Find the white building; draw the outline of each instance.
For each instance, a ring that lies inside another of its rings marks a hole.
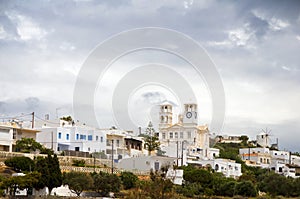
[[[188,164],[195,165],[197,165],[201,167],[206,167],[210,166],[214,171],[223,173],[225,177],[237,178],[242,175],[241,166],[241,164],[237,163],[233,160],[217,158],[218,159],[206,160],[192,159],[188,159]]]
[[[167,167],[172,168],[174,167],[176,158],[160,156],[139,156],[141,157],[136,157],[128,158],[120,160],[117,166],[120,170],[121,169],[128,171],[135,171],[148,172],[151,170],[156,171],[160,171],[162,167]]]
[[[55,127],[43,126],[37,130],[41,131],[37,135],[37,141],[44,145],[46,147],[52,149],[56,152],[60,152],[66,150],[88,152],[90,153],[97,152],[105,152],[106,148],[106,135],[104,131],[91,127],[84,125],[77,125],[74,123],[70,123],[62,121],[59,126]]]
[[[11,152],[15,151],[15,145],[17,140],[21,140],[23,138],[31,138],[35,140],[36,140],[36,135],[38,131],[33,129],[25,128],[22,127],[22,124],[20,124],[16,122],[11,122],[7,123],[4,123],[0,124],[0,151],[4,151]]]
[[[269,168],[271,163],[271,154],[269,148],[265,148],[259,147],[261,148],[243,148],[239,149],[239,154],[242,160],[246,161],[246,164],[249,166],[257,166],[263,168]]]
[[[202,126],[198,126],[198,117],[197,104],[184,104],[184,111],[182,115],[179,115],[178,122],[179,123],[173,124],[173,116],[172,105],[168,104],[164,104],[160,106],[159,119],[160,120],[159,127],[159,138],[161,145],[161,149],[167,153],[164,154],[171,157],[175,157],[179,159],[179,165],[186,163],[186,156],[189,155],[196,156],[201,159],[210,159],[214,157],[219,155],[219,149],[211,149],[209,146],[209,131],[207,125]]]
[[[268,133],[263,132],[261,133],[260,134],[256,136],[257,144],[261,147],[271,147],[270,138]]]
[[[295,155],[291,155],[291,164],[300,166],[300,157]]]

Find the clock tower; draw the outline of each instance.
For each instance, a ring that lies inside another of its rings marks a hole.
[[[183,123],[188,124],[197,125],[198,123],[197,106],[197,104],[184,104],[183,122]]]

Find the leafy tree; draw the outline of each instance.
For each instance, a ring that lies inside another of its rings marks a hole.
[[[17,140],[16,143],[16,150],[22,152],[28,153],[34,151],[41,150],[42,146],[43,147],[40,143],[36,142],[33,138],[22,138],[21,140]]]
[[[223,184],[222,183],[221,190],[222,195],[221,193],[221,195],[224,196],[233,197],[235,193],[236,183],[237,185],[236,181],[232,180],[230,181],[228,181]]]
[[[176,192],[183,195],[184,196],[190,198],[194,198],[196,196],[200,195],[204,193],[204,189],[201,185],[200,183],[188,183],[183,186],[177,186],[176,188]]]
[[[147,135],[144,137],[145,147],[148,151],[148,154],[151,155],[151,152],[159,149],[160,148],[160,144],[159,139],[158,137],[154,135],[155,136],[149,136]]]
[[[101,194],[103,196],[107,196],[109,192],[118,192],[120,191],[121,181],[119,177],[114,174],[104,173],[105,172],[101,172],[97,174],[98,173],[96,173],[92,175],[94,183],[93,187],[96,192]]]
[[[62,174],[60,168],[58,159],[56,154],[52,155],[54,156],[48,155],[47,160],[49,172],[50,173],[50,177],[49,177],[47,182],[47,186],[49,190],[49,194],[50,194],[53,188],[58,187],[62,185]]]
[[[16,143],[16,151],[22,152],[25,153],[40,151],[40,153],[45,154],[53,154],[54,152],[50,149],[45,148],[44,146],[37,142],[32,138],[22,138],[21,140],[17,140]]]
[[[145,148],[148,150],[148,154],[151,155],[151,152],[157,150],[161,149],[160,148],[160,144],[159,139],[157,135],[156,133],[155,135],[155,129],[154,129],[152,124],[150,121],[146,130],[146,134],[144,136],[143,134],[145,144]]]
[[[28,157],[13,157],[5,160],[5,165],[9,167],[13,168],[14,171],[19,172],[28,172],[34,169],[34,161]]]
[[[151,198],[162,198],[160,199],[166,198],[166,194],[170,193],[172,190],[173,184],[170,180],[165,178],[165,173],[164,171],[160,172],[155,172],[151,171],[150,173],[150,177],[151,181],[147,181],[142,187],[142,190],[145,191],[147,196]]]
[[[258,185],[259,190],[269,193],[272,196],[280,195],[284,196],[288,196],[292,194],[292,181],[290,178],[286,178],[285,176],[280,175],[273,172],[269,172],[264,175],[260,176],[260,179]]]
[[[72,122],[73,120],[71,116],[63,116],[65,117],[61,117],[60,119],[68,122]]]
[[[195,168],[191,166],[186,166],[188,167],[182,167],[184,170],[184,174],[183,176],[184,180],[189,182],[191,183],[195,183],[193,182],[199,183],[204,187],[208,187],[211,183],[213,179],[213,178],[212,174],[208,171],[204,169],[201,169]]]
[[[248,143],[249,137],[245,135],[241,135],[243,136],[240,136],[240,140],[242,141],[242,145],[244,146],[248,146]]]
[[[10,190],[10,193],[8,193],[12,196],[15,196],[16,194],[17,189],[22,190],[26,189],[28,194],[29,192],[28,190],[33,188],[36,183],[38,182],[40,175],[38,172],[33,172],[31,173],[30,173],[25,176],[14,176],[4,179],[2,183],[1,184],[1,188]]]
[[[68,185],[71,190],[78,196],[85,190],[92,188],[93,184],[93,180],[91,176],[88,174],[80,172],[70,172],[68,173],[64,173],[63,178],[63,183],[64,185]]]
[[[122,172],[120,176],[121,181],[123,185],[124,189],[130,189],[135,187],[138,180],[138,177],[131,172]]]
[[[243,181],[238,183],[237,183],[235,187],[235,194],[238,195],[249,197],[255,197],[257,194],[256,189],[254,185],[251,181]]]
[[[235,183],[235,180],[232,178],[226,178],[224,175],[224,174],[217,172],[213,173],[212,174],[213,178],[212,183],[212,188],[214,192],[215,195],[222,196],[233,196],[234,192],[234,188],[233,183]]]
[[[50,194],[53,188],[61,186],[62,182],[62,174],[59,166],[59,162],[57,157],[55,153],[53,156],[49,155],[45,158],[39,157],[36,159],[36,166],[35,164],[36,171],[40,172],[42,176],[41,177],[40,181],[36,184],[35,188],[39,190],[45,187],[48,187],[49,191],[49,195]]]

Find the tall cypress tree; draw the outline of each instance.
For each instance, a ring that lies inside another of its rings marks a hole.
[[[62,185],[62,174],[59,166],[59,162],[56,154],[53,155],[55,156],[48,155],[47,159],[49,174],[50,174],[48,178],[47,179],[47,186],[49,190],[49,194],[50,194],[53,188],[58,187]]]
[[[41,189],[45,187],[48,187],[49,191],[49,196],[53,188],[58,187],[62,185],[62,174],[59,166],[59,162],[56,154],[53,156],[52,157],[49,153],[48,156],[45,158],[38,157],[36,161],[36,163],[35,170],[41,173],[41,177],[38,183],[35,187],[37,189]]]

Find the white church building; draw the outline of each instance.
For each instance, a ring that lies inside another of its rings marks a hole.
[[[199,126],[198,123],[198,117],[197,104],[184,104],[184,112],[178,116],[178,123],[173,123],[173,109],[172,105],[168,104],[164,104],[160,106],[159,117],[159,138],[161,145],[161,150],[164,151],[167,156],[177,158],[177,165],[186,165],[187,157],[196,159],[207,160],[213,159],[219,155],[219,149],[209,148],[209,130],[207,125]]]

